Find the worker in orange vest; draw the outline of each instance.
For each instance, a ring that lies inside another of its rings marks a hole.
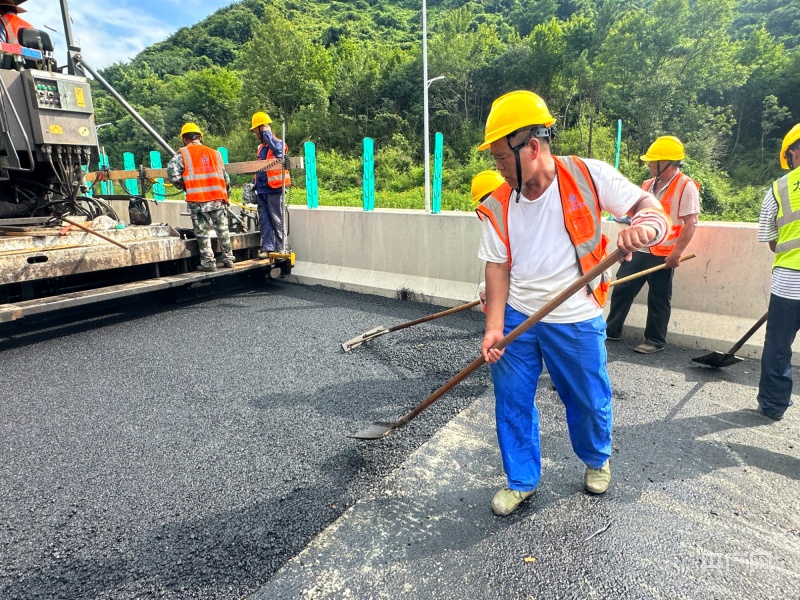
[[[261,238],[261,251],[258,258],[267,258],[270,252],[282,251],[284,247],[283,215],[284,207],[283,188],[291,184],[289,171],[284,169],[283,164],[279,164],[263,172],[256,173],[255,179]],[[271,119],[266,112],[257,112],[252,115],[251,128],[259,142],[256,159],[270,161],[276,159],[283,159],[288,153],[288,146],[273,134],[270,127]],[[286,250],[290,249],[287,241]]]
[[[184,146],[170,161],[167,167],[167,174],[176,187],[184,190],[201,256],[201,263],[196,270],[207,272],[215,271],[217,267],[210,239],[211,229],[215,230],[221,247],[224,268],[234,268],[234,262],[227,217],[226,206],[229,202],[229,178],[224,168],[224,162],[219,152],[202,144],[202,130],[194,123],[186,123],[182,128],[180,134]]]
[[[669,236],[663,244],[641,249],[635,253],[632,260],[621,265],[615,276],[620,279],[638,272],[663,265],[667,268],[616,286],[611,297],[610,310],[607,319],[607,339],[613,341],[620,340],[624,323],[635,298],[646,282],[648,286],[646,326],[644,332],[645,341],[633,348],[638,353],[651,354],[662,350],[665,346],[671,311],[672,283],[674,271],[680,264],[680,257],[692,239],[697,226],[700,209],[700,185],[680,170],[685,156],[683,143],[676,136],[661,136],[655,140],[640,159],[647,163],[651,178],[644,181],[641,188],[653,194],[670,216],[673,226]]]
[[[531,91],[514,91],[495,99],[486,122],[485,139],[478,149],[489,149],[505,182],[477,207],[484,226],[478,258],[486,261],[486,327],[481,355],[490,364],[495,396],[497,433],[507,484],[495,494],[490,505],[496,515],[508,515],[535,492],[541,475],[538,410],[535,403],[536,387],[544,362],[566,410],[569,435],[575,453],[585,465],[584,486],[588,493],[602,494],[609,488],[612,422],[611,389],[606,366],[605,325],[602,310],[609,285],[602,276],[553,310],[502,350],[493,347],[519,325],[604,259],[608,240],[601,234],[602,210],[631,217],[632,225],[619,233],[615,244],[630,260],[630,254],[641,247],[662,243],[670,231],[670,221],[657,200],[602,161],[550,154],[555,122],[544,101]]]
[[[0,0],[0,20],[3,24],[0,28],[0,42],[5,42],[14,44],[18,44],[18,33],[21,28],[34,28],[31,24],[18,16],[20,14],[28,11],[18,6],[27,0]]]

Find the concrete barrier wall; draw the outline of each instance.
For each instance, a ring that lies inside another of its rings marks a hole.
[[[474,300],[484,267],[477,257],[481,225],[473,213],[448,213],[429,215],[416,211],[380,209],[368,213],[360,209],[322,207],[315,209],[290,206],[290,238],[298,260],[292,277],[299,282],[394,297],[405,297],[444,306],[453,306]],[[676,270],[673,292],[673,308],[668,342],[701,350],[726,352],[767,310],[770,287],[770,273],[773,256],[767,245],[757,243],[757,224],[702,222],[687,252],[694,252],[698,257],[684,263]],[[625,337],[632,342],[640,341],[646,317],[646,285],[633,307],[626,323]],[[741,356],[758,357],[763,345],[764,327],[737,354]],[[613,240],[620,225],[606,220],[603,228]],[[800,362],[800,351],[794,354]]]

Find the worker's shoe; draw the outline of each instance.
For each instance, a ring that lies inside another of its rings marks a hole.
[[[233,260],[223,260],[223,267],[226,268],[234,268],[234,265],[235,261]]]
[[[659,346],[649,341],[647,341],[634,347],[634,351],[638,353],[645,354],[652,354],[660,351],[664,349],[664,346]]]
[[[534,494],[536,490],[526,491],[511,490],[507,486],[495,494],[491,502],[491,506],[494,513],[499,516],[506,516],[513,512],[522,502]]]
[[[196,267],[195,271],[200,272],[215,272],[217,269],[216,265],[212,265],[208,266],[200,264],[200,265]]]
[[[601,467],[597,469],[587,466],[585,473],[585,487],[586,491],[595,494],[602,494],[606,492],[609,487],[611,479],[611,472],[609,459]]]
[[[606,334],[606,340],[611,341],[618,341],[621,339],[620,336],[614,336]]]
[[[758,410],[760,414],[774,421],[779,421],[783,419],[783,413],[780,414],[772,412],[767,412],[763,407],[759,406]]]
[[[267,251],[260,251],[258,254],[258,258],[260,259],[264,259],[269,258],[269,252]]]

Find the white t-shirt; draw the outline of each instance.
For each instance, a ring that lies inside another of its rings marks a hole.
[[[508,232],[512,256],[508,304],[529,317],[579,278],[581,274],[576,252],[564,223],[564,216],[556,177],[545,192],[534,201],[521,196],[517,202],[516,194],[512,192],[508,214]],[[602,209],[618,217],[625,215],[643,195],[642,190],[605,162],[593,159],[583,159],[595,184]],[[554,323],[576,323],[602,315],[602,309],[585,287],[544,317],[543,321]],[[487,262],[507,263],[507,250],[488,218],[484,218],[479,258]]]

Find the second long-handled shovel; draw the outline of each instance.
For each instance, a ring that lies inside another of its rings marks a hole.
[[[347,352],[367,341],[383,335],[452,314],[475,307],[480,303],[480,299],[472,302],[424,317],[388,328],[381,326],[368,331],[342,344],[343,351]]]
[[[726,354],[716,351],[700,357],[693,358],[692,361],[696,363],[714,368],[726,367],[737,363],[745,359],[734,355],[744,344],[761,326],[767,319],[768,313],[765,313]]]
[[[623,252],[617,248],[592,269],[572,284],[519,325],[507,335],[492,347],[496,349],[503,349],[523,333],[601,274],[624,256]],[[373,440],[382,438],[397,429],[405,426],[412,420],[447,392],[484,364],[485,360],[482,355],[453,377],[426,399],[394,423],[386,422],[377,422],[351,436],[356,439]]]

